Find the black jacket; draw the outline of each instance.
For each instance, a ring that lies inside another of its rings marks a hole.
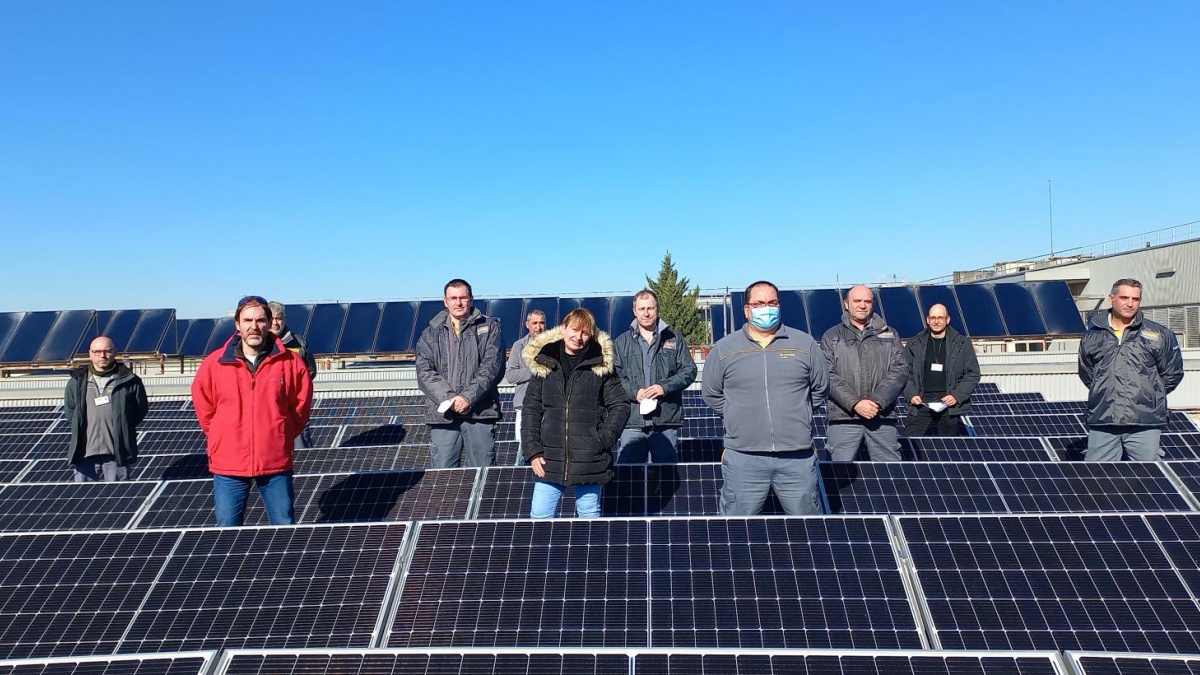
[[[943,365],[947,392],[959,402],[949,410],[951,415],[960,415],[969,411],[971,407],[970,396],[979,383],[981,375],[978,361],[970,340],[957,331],[949,325],[946,329],[946,361]],[[924,397],[923,383],[926,355],[930,339],[930,332],[927,328],[908,342],[906,350],[910,371],[903,397],[907,403],[915,394]]]
[[[1093,316],[1080,342],[1078,365],[1079,377],[1088,389],[1088,426],[1162,426],[1168,422],[1167,396],[1178,386],[1184,376],[1183,361],[1176,337],[1167,327],[1145,319],[1139,310],[1119,341],[1109,323],[1109,311]]]
[[[147,396],[142,380],[124,364],[118,363],[116,376],[112,383],[111,404],[116,414],[115,462],[120,466],[127,466],[137,459],[136,427],[146,416],[149,409]],[[69,380],[64,390],[64,410],[71,429],[71,438],[67,456],[68,464],[74,464],[83,460],[86,450],[87,437],[86,402],[89,367],[85,365],[71,371]]]
[[[541,455],[545,458],[546,480],[563,485],[602,484],[609,482],[613,475],[612,449],[628,418],[630,407],[615,372],[612,341],[607,334],[600,332],[589,342],[581,363],[565,380],[559,362],[562,345],[562,328],[555,328],[544,332],[526,345],[522,354],[532,373],[523,406],[522,451],[527,461]]]
[[[821,339],[821,346],[827,360],[829,371],[829,403],[827,407],[827,421],[832,422],[862,419],[852,408],[861,400],[869,399],[880,405],[880,418],[896,418],[896,401],[903,389],[909,372],[903,348],[895,331],[888,326],[878,314],[873,314],[861,334],[851,326],[849,315],[844,313],[842,321],[829,329]]]
[[[697,368],[685,339],[672,328],[660,320],[655,344],[651,346],[651,382],[643,383],[644,365],[642,348],[638,342],[636,320],[631,328],[614,340],[615,368],[632,408],[627,426],[631,428],[642,428],[648,425],[681,427],[684,423],[683,404],[683,391],[696,380]],[[638,389],[654,384],[662,386],[665,394],[658,399],[658,406],[644,419],[640,412],[640,406],[636,397]]]
[[[304,361],[307,370],[311,379],[315,378],[317,371],[317,367],[314,355],[309,350],[303,339],[285,327],[284,335],[280,338],[284,347],[296,354]]]

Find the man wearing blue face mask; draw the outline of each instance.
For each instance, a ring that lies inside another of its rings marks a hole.
[[[827,420],[827,448],[833,461],[854,461],[864,440],[872,461],[897,461],[901,460],[896,423],[896,403],[907,381],[908,363],[898,336],[873,309],[874,294],[867,286],[859,285],[850,289],[844,301],[845,312],[841,322],[827,330],[820,343],[828,362],[830,386]]]
[[[723,515],[752,516],[760,513],[769,491],[773,489],[787,515],[819,514],[818,479],[812,436],[813,410],[824,402],[829,384],[825,359],[811,335],[781,323],[777,286],[767,281],[757,281],[746,289],[744,314],[748,322],[741,330],[722,338],[713,347],[705,363],[702,386],[703,399],[723,417],[725,429],[720,510]]]

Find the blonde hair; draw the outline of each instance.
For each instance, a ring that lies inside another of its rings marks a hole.
[[[597,332],[597,326],[593,315],[589,310],[582,308],[578,308],[571,311],[563,318],[562,323],[563,327],[570,327],[587,333],[594,336]]]

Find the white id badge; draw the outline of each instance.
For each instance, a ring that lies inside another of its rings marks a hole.
[[[107,395],[103,395],[101,396],[97,396],[94,400],[95,405],[99,406],[108,405],[110,402],[110,397]]]
[[[939,363],[931,363],[931,372],[943,372],[943,364]]]

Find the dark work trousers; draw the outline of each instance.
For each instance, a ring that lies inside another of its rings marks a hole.
[[[949,409],[934,413],[926,406],[910,406],[908,415],[904,430],[906,436],[915,437],[927,435],[931,427],[936,430],[936,436],[963,436],[967,435],[966,431],[960,416],[951,414]]]

